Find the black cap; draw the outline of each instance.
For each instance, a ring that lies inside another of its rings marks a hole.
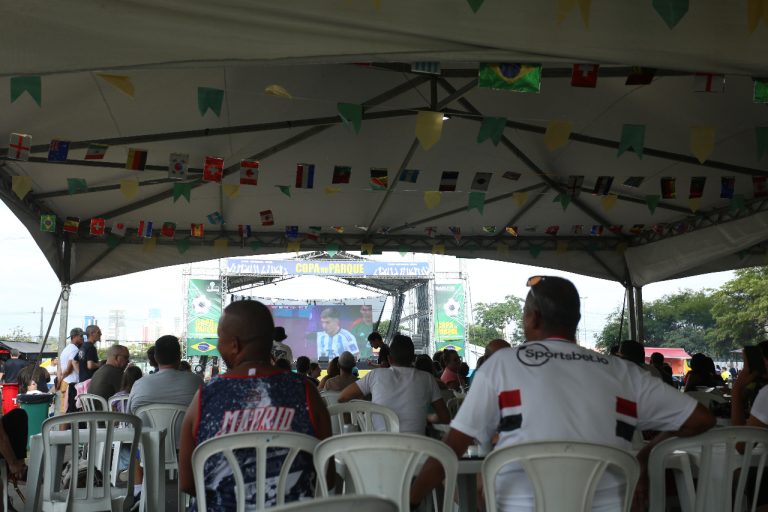
[[[288,338],[287,337],[284,327],[280,326],[276,326],[274,330],[274,340],[280,342]]]

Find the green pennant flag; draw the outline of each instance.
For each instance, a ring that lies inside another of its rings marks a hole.
[[[10,91],[11,103],[15,102],[24,92],[28,92],[38,105],[41,106],[42,96],[41,76],[17,76],[10,79]]]
[[[731,201],[729,206],[731,211],[739,211],[745,208],[745,199],[743,195],[734,195]]]
[[[122,241],[124,237],[119,236],[109,233],[106,238],[106,242],[109,248],[112,249],[116,248],[121,242]]]
[[[598,246],[597,242],[593,241],[589,241],[587,245],[586,250],[590,253],[597,251],[598,247]]]
[[[359,104],[345,103],[338,103],[337,107],[339,115],[346,126],[350,127],[355,133],[359,133],[361,127],[363,111],[363,106]]]
[[[768,151],[768,126],[764,127],[755,127],[756,134],[757,150],[757,159],[761,160]]]
[[[190,242],[189,238],[183,238],[185,239],[180,239],[176,241],[176,247],[179,253],[179,254],[183,254],[188,250],[190,246]]]
[[[331,257],[334,257],[339,251],[339,246],[336,244],[327,244],[325,248],[325,252]]]
[[[87,192],[88,188],[86,180],[81,178],[67,178],[68,194],[72,195],[80,193]]]
[[[248,245],[251,250],[256,251],[261,247],[261,243],[258,241],[253,241]]]
[[[278,187],[282,193],[289,197],[291,197],[290,186],[278,185],[276,185],[277,189]]]
[[[190,202],[192,183],[174,183],[173,190],[173,202],[175,203],[178,199],[178,198],[183,196],[188,202]]]
[[[470,251],[470,253],[474,252],[475,251],[479,248],[477,243],[473,241],[470,241],[464,245],[464,248]]]
[[[646,195],[646,203],[648,208],[652,215],[653,214],[654,214],[660,200],[660,196],[658,195]]]
[[[405,256],[409,253],[413,251],[412,250],[409,246],[405,245],[401,245],[397,248],[401,256]]]
[[[472,209],[476,209],[482,214],[484,213],[484,209],[486,193],[484,192],[473,191],[469,193],[468,202],[468,211],[471,211]]]
[[[480,8],[484,2],[484,0],[467,0],[467,2],[471,8],[474,13],[476,13]]]
[[[198,109],[201,116],[204,116],[208,109],[212,110],[218,118],[221,114],[224,95],[224,90],[214,88],[198,87]]]
[[[528,248],[530,254],[533,258],[537,258],[542,250],[542,246],[537,244],[530,244]]]
[[[507,120],[503,117],[484,117],[481,124],[477,139],[477,143],[481,143],[490,138],[494,145],[498,145],[501,139]]]
[[[617,157],[622,155],[626,150],[631,149],[642,159],[643,154],[645,131],[645,125],[624,124],[622,128],[621,138],[619,144]]]
[[[559,202],[561,205],[563,210],[565,211],[569,205],[571,201],[571,196],[567,193],[559,193],[553,200],[553,202]]]
[[[682,19],[687,14],[689,7],[689,0],[653,0],[652,4],[654,8],[670,29],[673,29]]]
[[[755,79],[754,82],[753,103],[760,103],[764,104],[768,103],[768,79]]]

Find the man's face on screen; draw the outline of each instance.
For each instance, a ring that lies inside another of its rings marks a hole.
[[[339,319],[331,317],[322,317],[321,320],[321,326],[325,333],[330,335],[334,335],[340,330],[340,326]]]
[[[363,320],[366,324],[372,324],[372,306],[363,305],[360,309],[361,316]]]

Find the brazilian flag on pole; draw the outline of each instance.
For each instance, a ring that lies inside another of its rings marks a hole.
[[[534,93],[539,93],[541,84],[541,72],[542,68],[541,64],[500,63],[498,64],[481,64],[478,72],[479,87],[519,92]]]

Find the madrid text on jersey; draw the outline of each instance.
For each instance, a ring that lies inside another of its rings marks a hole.
[[[576,361],[592,363],[609,364],[608,359],[596,353],[583,353],[579,351],[563,352],[553,352],[545,346],[539,343],[528,343],[517,349],[517,357],[520,362],[527,366],[540,366],[545,364],[551,360]]]
[[[220,428],[215,437],[222,435],[241,432],[268,430],[289,431],[296,411],[292,408],[286,407],[264,406],[266,407],[250,408],[225,411]]]

